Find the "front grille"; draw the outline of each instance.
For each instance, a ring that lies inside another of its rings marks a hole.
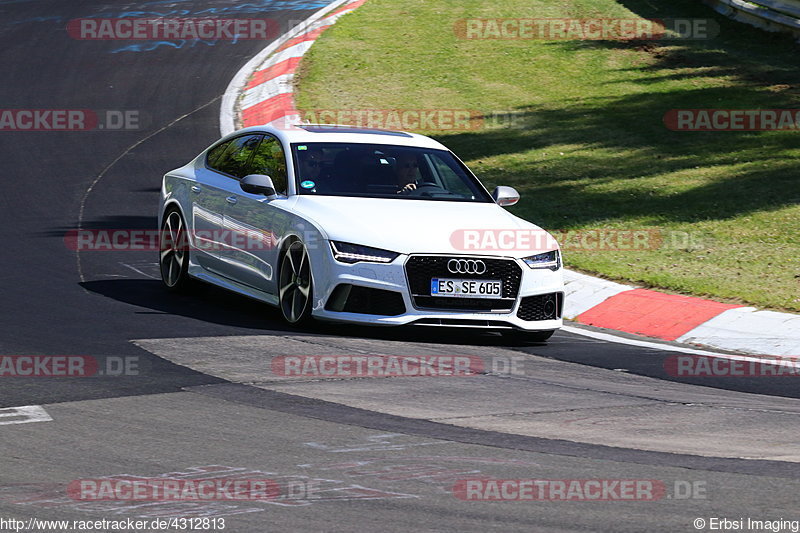
[[[518,293],[523,271],[515,261],[508,259],[476,257],[486,264],[487,270],[482,274],[453,274],[447,268],[448,261],[455,258],[447,256],[412,256],[406,264],[405,269],[414,305],[418,308],[445,309],[471,311],[508,311],[512,309]],[[503,292],[501,299],[463,298],[439,297],[430,295],[431,282],[432,278],[440,278],[502,280]],[[455,259],[464,259],[463,256]]]
[[[517,314],[519,318],[525,321],[530,321],[553,320],[562,317],[563,297],[563,293],[558,292],[541,295],[531,296],[522,298]]]
[[[357,313],[374,315],[393,316],[403,315],[406,311],[402,293],[347,284],[341,284],[336,287],[327,301],[325,309],[331,311]]]

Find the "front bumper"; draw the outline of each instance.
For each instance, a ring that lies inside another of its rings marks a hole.
[[[511,328],[529,331],[555,330],[562,326],[561,309],[563,305],[564,286],[562,269],[555,271],[547,269],[531,269],[520,260],[506,257],[500,258],[516,262],[520,266],[522,273],[518,293],[511,309],[503,311],[452,310],[423,308],[415,306],[411,293],[405,267],[412,255],[401,255],[389,264],[363,262],[348,264],[337,262],[329,252],[318,262],[314,272],[314,297],[313,316],[322,320],[392,326],[413,324],[439,326],[498,329]],[[394,316],[327,310],[326,305],[337,286],[343,284],[395,292],[402,296],[405,312]],[[523,298],[557,293],[561,299],[556,319],[549,320],[524,320],[517,315]],[[476,256],[446,255],[450,257],[480,258]]]

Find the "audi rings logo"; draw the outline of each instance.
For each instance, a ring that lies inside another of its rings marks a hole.
[[[487,270],[486,264],[482,260],[460,259],[451,259],[447,264],[449,272],[456,274],[484,274]]]

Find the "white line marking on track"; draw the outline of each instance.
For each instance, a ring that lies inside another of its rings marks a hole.
[[[0,425],[22,424],[27,423],[52,421],[53,419],[45,410],[43,407],[34,405],[0,409]]]
[[[745,355],[729,354],[707,351],[680,346],[650,342],[643,340],[631,339],[606,333],[587,330],[571,326],[562,326],[561,330],[567,332],[592,338],[603,341],[642,347],[662,351],[678,352],[684,354],[690,354],[708,356],[726,359],[771,364],[775,364],[777,360],[785,362],[797,360],[797,357],[787,356],[753,355]]]
[[[79,233],[82,230],[86,203],[91,193],[104,176],[121,160],[133,150],[140,145],[164,131],[185,118],[215,103],[220,97],[215,98],[180,116],[160,128],[137,141],[131,145],[105,167],[94,179],[85,191],[82,197],[79,208],[78,219],[76,228]],[[82,266],[80,250],[76,250],[76,260],[79,277],[81,283],[86,281]],[[84,288],[84,291],[88,293],[88,289]]]
[[[608,333],[593,331],[571,326],[564,326],[560,329],[563,331],[588,337],[599,340],[618,343],[664,351],[672,351],[689,354],[720,356],[726,355],[720,353],[695,349],[688,347],[676,346],[672,345],[627,338]]]
[[[161,279],[157,277],[149,274],[148,274],[137,268],[132,265],[122,262],[118,263],[125,267],[130,269],[139,274],[152,279]],[[156,264],[157,266],[157,263],[153,263]]]

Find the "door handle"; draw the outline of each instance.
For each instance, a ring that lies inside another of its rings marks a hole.
[[[201,188],[198,186],[191,186],[191,190],[195,193],[197,193],[201,192]]]
[[[231,196],[226,198],[226,201],[231,204],[235,204],[237,203],[237,199],[235,196]]]

